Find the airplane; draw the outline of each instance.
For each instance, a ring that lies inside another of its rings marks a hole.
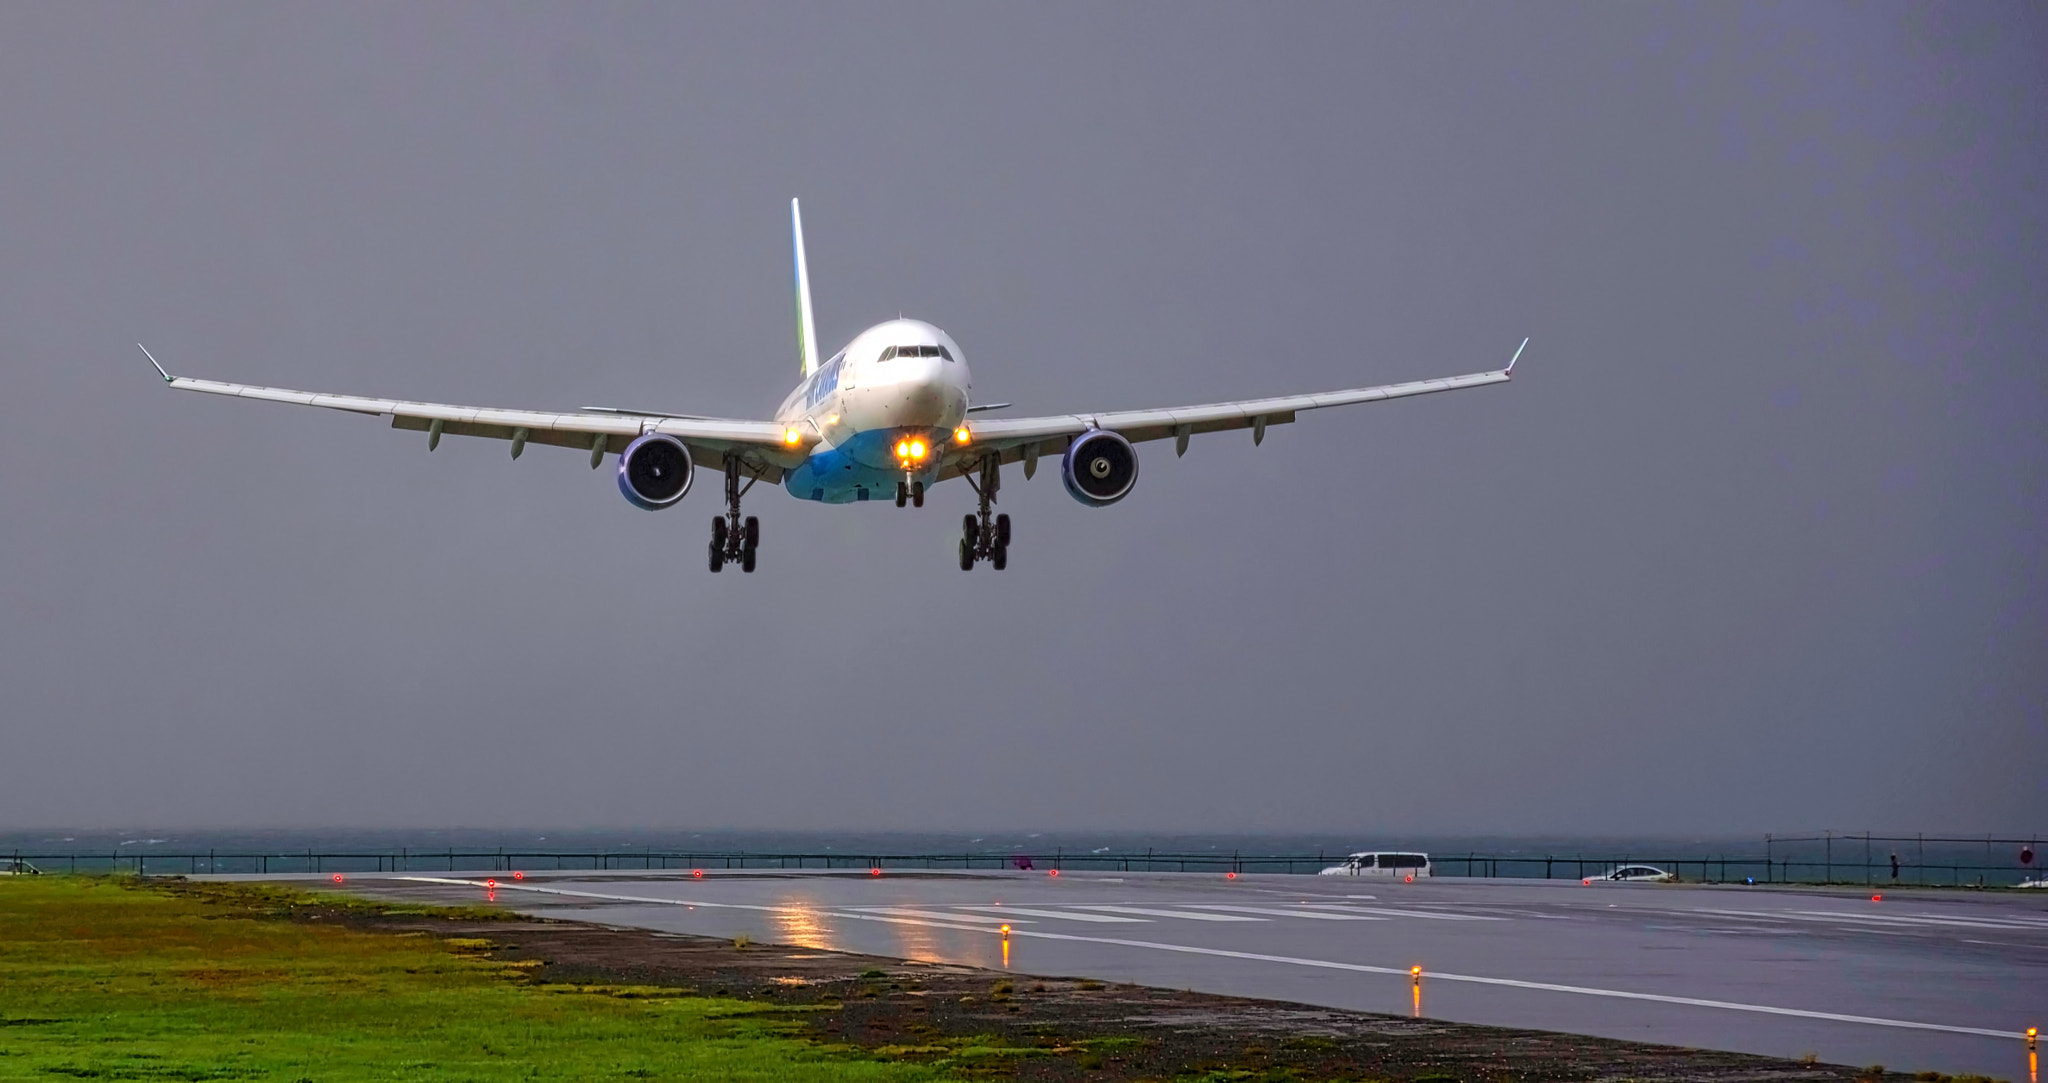
[[[587,450],[592,470],[616,451],[616,483],[627,502],[647,511],[672,508],[690,491],[699,463],[722,470],[726,511],[714,518],[707,557],[710,572],[734,562],[747,574],[757,569],[759,519],[741,514],[741,500],[757,482],[779,483],[793,497],[832,504],[893,497],[897,506],[923,507],[929,487],[957,476],[978,496],[978,512],[964,516],[957,557],[964,572],[981,563],[1005,570],[1012,533],[1008,514],[994,514],[1004,465],[1019,463],[1028,480],[1042,458],[1057,455],[1065,491],[1086,507],[1107,507],[1130,495],[1139,473],[1134,443],[1171,438],[1180,457],[1194,434],[1249,428],[1254,445],[1262,444],[1269,426],[1291,423],[1301,411],[1506,383],[1529,340],[1498,370],[1390,385],[1183,407],[1011,418],[971,416],[1005,408],[1007,403],[974,404],[966,353],[948,333],[922,320],[899,318],[868,327],[828,359],[819,359],[799,201],[791,203],[801,381],[767,421],[591,406],[572,412],[533,412],[336,395],[172,376],[145,347],[140,347],[164,382],[177,389],[390,417],[393,428],[426,432],[430,452],[446,434],[508,440],[515,460],[530,442]]]

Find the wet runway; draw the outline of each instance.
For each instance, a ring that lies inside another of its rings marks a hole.
[[[976,965],[1027,974],[1086,977],[1337,1007],[1792,1057],[2040,1082],[2021,1032],[2048,1020],[2048,893],[1886,892],[1882,900],[1838,891],[1447,878],[1414,883],[1277,875],[1160,874],[708,872],[593,873],[349,875],[349,889],[377,896],[471,902],[485,900],[531,914],[616,925]]]

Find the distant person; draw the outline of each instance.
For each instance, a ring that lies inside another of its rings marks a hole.
[[[1900,865],[1897,853],[1893,851],[1890,856],[1891,874],[1892,881],[1896,882],[1899,877]]]
[[[1033,863],[1031,858],[1024,856],[1019,856],[1012,859],[1017,869],[1025,871],[1029,871],[1033,869]]]

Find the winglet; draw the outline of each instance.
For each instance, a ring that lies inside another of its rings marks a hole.
[[[174,379],[142,344],[138,343],[138,348],[141,349],[166,383],[173,383]]]
[[[1516,363],[1529,342],[1529,338],[1525,337],[1522,343],[1515,352],[1508,366],[1501,371],[1504,376],[1511,376]]]

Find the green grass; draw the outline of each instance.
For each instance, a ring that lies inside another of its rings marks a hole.
[[[202,893],[168,893],[116,879],[48,876],[0,879],[0,1079],[217,1080],[602,1080],[919,1081],[946,1077],[932,1067],[867,1059],[796,1038],[795,1013],[653,987],[539,985],[524,979],[520,967],[483,958],[484,943],[366,931],[275,917],[308,900],[277,889],[212,888]]]

